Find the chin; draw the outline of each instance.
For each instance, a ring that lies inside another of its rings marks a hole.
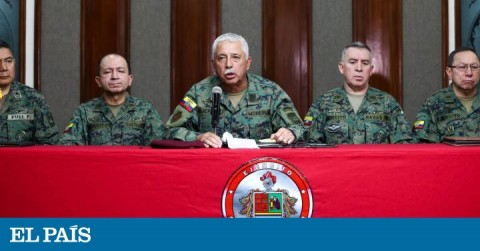
[[[232,79],[222,79],[222,82],[228,85],[234,85],[239,83],[239,80],[236,78]]]
[[[11,83],[13,81],[11,80],[7,80],[9,81],[2,80],[1,82],[0,80],[0,85],[3,86],[5,86]]]

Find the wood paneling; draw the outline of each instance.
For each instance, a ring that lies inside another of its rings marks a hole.
[[[449,39],[450,35],[448,26],[449,18],[448,0],[442,0],[442,74],[443,78],[442,85],[443,87],[447,87],[449,85],[449,81],[447,76],[445,72],[448,62],[449,50]],[[454,28],[455,30],[453,35],[455,36],[454,40],[455,44],[454,48],[458,48],[461,44],[461,0],[454,0],[454,20],[455,24]]]
[[[41,23],[42,1],[40,0],[36,0],[35,3],[35,15],[34,20],[35,18],[34,33],[35,31],[34,40],[34,88],[40,91],[41,89]]]
[[[448,6],[448,0],[442,0],[442,87],[447,87],[449,83],[448,77],[447,76],[445,72],[448,63],[449,47],[449,36],[448,17],[449,13]]]
[[[366,42],[372,50],[374,69],[374,73],[370,80],[370,85],[387,92],[394,96],[401,105],[403,102],[403,92],[402,85],[403,79],[402,75],[403,53],[403,31],[402,27],[403,21],[403,14],[402,10],[403,6],[402,0],[352,0],[353,18],[353,40]]]
[[[194,1],[188,0],[171,0],[171,96],[171,112],[192,85],[212,74],[213,70],[211,63],[211,47],[213,42],[219,34],[221,30],[221,0],[198,0]]]
[[[20,12],[19,15],[19,46],[18,50],[19,54],[19,59],[17,59],[17,64],[19,63],[21,64],[17,66],[19,71],[17,74],[20,82],[25,83],[25,79],[26,79],[25,75],[26,61],[26,48],[25,44],[26,32],[26,0],[20,0],[19,5]]]
[[[277,83],[286,91],[293,101],[301,117],[305,115],[312,101],[312,62],[311,58],[312,16],[312,0],[263,0],[263,37],[262,60],[263,58],[262,72],[263,76]]]
[[[130,52],[130,0],[82,0],[81,19],[81,96],[80,98],[82,103],[90,99],[101,95],[102,91],[95,83],[94,79],[97,74],[99,61],[103,56],[109,53],[117,53],[125,57],[129,62]]]

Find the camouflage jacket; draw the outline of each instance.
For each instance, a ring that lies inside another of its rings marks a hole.
[[[111,112],[103,97],[95,98],[77,107],[69,124],[66,128],[59,142],[65,145],[149,145],[153,139],[161,139],[164,131],[164,127],[159,114],[150,102],[130,96],[127,97],[116,117]]]
[[[477,89],[477,95],[472,104],[473,112],[468,114],[464,106],[455,94],[451,85],[447,88],[445,88],[437,92],[428,98],[420,108],[414,123],[414,132],[416,140],[420,142],[432,142],[437,143],[443,141],[445,136],[480,136],[480,101]]]
[[[59,132],[56,126],[49,107],[44,96],[32,88],[17,82],[13,82],[7,95],[0,113],[0,143],[11,143],[32,142],[38,144],[47,144],[52,145],[57,143],[59,138]]]
[[[349,101],[344,87],[338,87],[316,98],[305,117],[304,124],[308,128],[310,141],[315,142],[335,144],[368,144],[391,143],[406,143],[413,142],[413,138],[411,134],[411,126],[408,122],[400,106],[392,96],[375,88],[369,87],[367,92],[356,114],[355,113]]]
[[[294,134],[297,140],[301,139],[302,134],[302,123],[293,103],[284,90],[274,82],[253,74],[247,74],[248,82],[248,88],[236,107],[234,107],[226,95],[221,95],[220,108],[220,116],[217,128],[217,135],[222,136],[224,132],[228,132],[237,138],[242,138],[259,139],[268,138],[279,129],[283,127],[291,130]],[[167,130],[166,137],[172,139],[177,139],[187,141],[194,141],[199,134],[207,132],[213,132],[211,121],[212,95],[212,87],[221,85],[218,77],[214,76],[210,76],[193,86],[186,94],[184,98],[176,108],[166,124]]]

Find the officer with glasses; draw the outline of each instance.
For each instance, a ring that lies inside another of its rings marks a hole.
[[[468,136],[466,137],[480,136],[480,101],[478,95],[478,83],[480,79],[480,61],[478,56],[472,48],[460,47],[450,53],[446,69],[446,73],[451,83],[448,87],[437,92],[427,99],[420,108],[414,123],[414,132],[417,142],[438,143],[443,141],[445,137],[452,136]]]

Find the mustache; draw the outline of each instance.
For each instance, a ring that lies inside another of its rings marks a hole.
[[[235,74],[235,73],[234,69],[230,68],[226,70],[224,74],[227,75],[225,74],[230,74],[231,73]]]

